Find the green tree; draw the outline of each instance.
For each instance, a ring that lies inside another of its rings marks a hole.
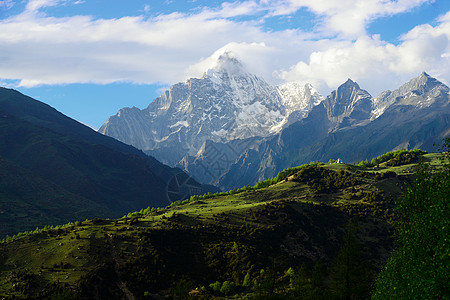
[[[217,281],[216,282],[209,285],[211,289],[215,292],[219,292],[221,290],[222,284],[221,282]]]
[[[177,282],[177,283],[172,289],[172,294],[175,300],[176,299],[186,299],[188,296],[188,294],[192,287],[192,282],[189,281],[184,279],[182,279]]]
[[[235,285],[234,282],[228,281],[224,281],[220,289],[220,292],[226,295],[230,295],[234,293],[235,289]]]
[[[295,272],[291,267],[286,273],[290,278],[290,287],[292,290],[292,294],[296,297],[302,299],[310,299],[309,295],[311,291],[311,279],[308,271],[305,265],[300,265]]]
[[[267,298],[273,296],[275,287],[275,280],[276,280],[274,271],[270,269],[269,268],[266,272],[263,268],[262,270],[261,268],[260,275],[254,282],[254,288],[259,298]]]
[[[450,289],[450,237],[450,159],[449,154],[450,138],[446,138],[442,150],[441,167],[434,171],[429,164],[419,163],[417,171],[417,178],[413,184],[396,204],[397,221],[395,225],[396,229],[396,238],[397,248],[392,254],[384,269],[380,274],[376,282],[373,299],[450,299]]]
[[[324,266],[321,260],[319,260],[315,263],[311,276],[311,289],[309,295],[311,300],[312,299],[316,299],[314,300],[323,299],[325,295],[325,291],[324,280],[326,275],[325,272]]]
[[[330,271],[330,286],[331,292],[336,299],[364,299],[369,296],[370,288],[370,270],[368,262],[362,259],[362,246],[357,239],[356,234],[358,227],[357,222],[353,219],[349,221],[346,227],[346,233],[344,237],[344,242],[337,256],[333,262]]]
[[[249,273],[247,273],[244,278],[242,286],[245,287],[250,287],[251,285],[251,277]]]

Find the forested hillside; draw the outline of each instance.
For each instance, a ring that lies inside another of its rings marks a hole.
[[[403,193],[402,187],[410,185],[414,178],[415,163],[398,158],[418,154],[435,169],[439,164],[439,154],[424,154],[417,152],[389,154],[375,166],[363,166],[316,162],[283,171],[275,178],[255,186],[213,195],[195,196],[183,202],[179,201],[166,208],[146,208],[116,220],[100,219],[87,220],[56,227],[48,227],[7,239],[0,244],[0,296],[5,298],[62,297],[66,299],[110,299],[115,298],[140,299],[185,298],[202,299],[218,298],[295,299],[366,298],[370,296],[372,285],[393,248],[394,201]]]

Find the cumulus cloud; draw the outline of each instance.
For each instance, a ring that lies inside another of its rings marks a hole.
[[[2,56],[0,63],[0,78],[20,79],[20,85],[28,87],[41,84],[57,84],[79,82],[108,83],[116,81],[129,81],[139,83],[173,83],[185,79],[185,71],[192,65],[197,64],[202,57],[207,57],[225,45],[230,45],[250,61],[250,65],[255,65],[251,60],[251,55],[244,54],[247,44],[269,42],[279,47],[286,43],[285,38],[292,38],[293,43],[299,39],[300,34],[294,30],[278,34],[265,32],[251,22],[234,22],[216,15],[223,13],[234,16],[245,12],[247,5],[233,6],[223,4],[219,11],[204,9],[195,14],[175,13],[148,18],[142,16],[113,19],[95,19],[89,16],[80,16],[57,18],[36,13],[26,13],[0,21],[0,52]],[[26,12],[31,12],[38,8],[57,4],[56,0],[33,0],[28,3]],[[257,72],[270,76],[274,66],[270,64],[266,66],[261,64]],[[277,67],[287,66],[295,62],[291,56]],[[266,56],[265,61],[271,60]]]
[[[309,82],[319,88],[326,89],[333,89],[349,77],[369,87],[373,93],[378,93],[386,87],[394,88],[422,71],[427,71],[447,83],[449,78],[450,55],[450,19],[447,15],[439,19],[441,23],[434,27],[428,24],[417,26],[402,37],[400,45],[395,45],[380,40],[378,36],[369,37],[365,36],[358,38],[355,42],[349,41],[345,45],[311,53],[307,61],[300,61],[289,69],[276,72],[277,75],[287,81],[294,81]]]
[[[55,0],[29,0],[22,14],[0,20],[0,79],[18,80],[20,85],[29,87],[44,84],[126,82],[172,84],[192,76],[199,77],[210,67],[221,53],[228,50],[236,54],[253,73],[263,76],[268,81],[274,83],[289,81],[310,82],[324,93],[340,84],[350,77],[372,92],[377,92],[383,85],[402,83],[424,70],[443,80],[449,79],[449,63],[450,13],[443,15],[435,26],[426,24],[418,26],[402,36],[397,46],[381,40],[379,36],[368,36],[365,31],[367,24],[377,17],[405,12],[428,1],[426,0],[350,0],[336,1],[290,0],[226,2],[215,8],[205,7],[185,13],[177,12],[149,17],[141,16],[104,19],[87,16],[77,16],[58,18],[40,13],[44,7],[73,4],[81,1]],[[264,20],[276,16],[291,14],[305,7],[317,16],[320,25],[312,32],[293,30],[267,31],[264,27]]]
[[[279,1],[274,5],[273,1],[269,0],[265,0],[264,3],[271,6],[271,15],[284,15],[291,14],[301,8],[306,8],[320,17],[319,25],[317,29],[323,35],[328,36],[336,34],[345,38],[355,38],[364,35],[366,27],[372,20],[382,17],[406,12],[427,2],[433,2],[433,0],[399,0],[395,1],[391,0],[342,0],[338,1],[334,0],[283,0]]]

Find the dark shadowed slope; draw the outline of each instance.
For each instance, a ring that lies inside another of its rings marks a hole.
[[[167,167],[136,149],[113,139],[102,135],[87,127],[65,116],[49,106],[13,90],[0,88],[0,156],[6,163],[15,167],[10,169],[12,177],[18,169],[25,171],[27,178],[53,184],[56,188],[45,197],[53,200],[53,204],[47,206],[47,212],[42,213],[43,219],[53,214],[57,215],[58,207],[65,208],[70,216],[77,219],[95,216],[108,217],[118,217],[129,211],[151,206],[165,206],[175,199],[185,197],[192,193],[203,193],[203,187],[178,169]],[[67,198],[63,205],[58,202],[57,194],[65,194]],[[79,214],[77,209],[84,200],[86,213]],[[18,189],[30,188],[28,180],[23,180]],[[30,229],[41,223],[28,223]],[[35,201],[43,199],[37,196]],[[8,198],[12,200],[10,192]]]

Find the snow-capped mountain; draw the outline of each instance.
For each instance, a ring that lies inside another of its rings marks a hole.
[[[437,151],[436,145],[442,144],[442,139],[450,135],[450,87],[424,73],[417,77],[393,91],[385,91],[374,99],[353,81],[349,80],[340,86],[323,101],[312,109],[306,118],[292,124],[276,135],[261,142],[256,149],[251,149],[241,154],[234,164],[215,183],[224,190],[231,189],[239,183],[252,185],[262,180],[273,177],[283,169],[318,160],[325,162],[331,159],[341,158],[346,164],[372,158],[387,152],[402,149],[411,149],[418,148],[428,151]]]
[[[184,82],[173,85],[161,96],[153,101],[146,109],[141,110],[135,107],[122,109],[114,116],[110,117],[107,121],[98,131],[143,150],[152,150],[160,148],[184,148],[190,155],[194,155],[208,139],[214,142],[225,142],[236,139],[243,139],[257,136],[266,137],[276,133],[289,124],[305,117],[310,109],[324,99],[309,85],[302,86],[293,83],[284,85],[277,88],[269,84],[263,79],[246,71],[242,63],[230,52],[226,52],[218,58],[215,66],[206,71],[202,78],[192,78]]]
[[[367,122],[373,109],[373,98],[368,92],[360,88],[358,84],[350,79],[348,79],[345,83],[340,86],[327,97],[323,103],[326,109],[328,118],[335,128],[330,128],[330,130],[334,130],[345,127],[363,124]]]
[[[318,104],[324,100],[323,96],[319,94],[317,90],[315,90],[311,84],[302,85],[296,82],[288,82],[277,87],[277,90],[281,97],[283,105],[286,107],[286,117],[283,123],[280,124],[278,128],[286,127],[294,122],[306,117],[311,109]]]
[[[375,119],[382,115],[386,109],[393,105],[395,106],[402,105],[414,106],[417,108],[422,108],[429,107],[437,101],[446,101],[450,90],[446,85],[424,72],[421,75],[411,80],[403,85],[398,89],[394,91],[387,90],[374,99],[374,108],[371,114],[371,120]]]
[[[449,88],[437,80],[424,73],[394,91],[387,91],[374,98],[350,78],[324,99],[310,84],[288,83],[275,87],[259,77],[248,72],[240,61],[229,51],[219,57],[214,65],[199,78],[192,78],[172,86],[145,109],[131,108],[122,109],[102,126],[99,131],[141,149],[164,163],[182,168],[199,181],[213,184],[224,189],[255,183],[273,176],[283,169],[314,160],[326,161],[339,158],[352,162],[376,156],[395,149],[421,147],[425,150],[431,150],[432,145],[448,134],[449,122],[448,106],[450,97]]]

